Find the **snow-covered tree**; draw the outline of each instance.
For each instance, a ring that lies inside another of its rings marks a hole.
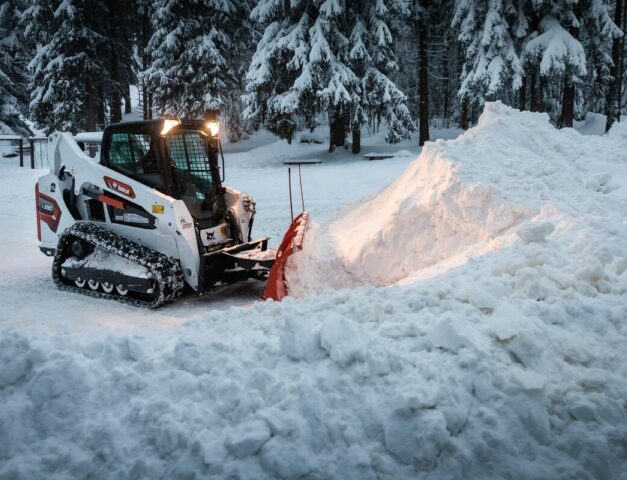
[[[624,32],[620,28],[624,14],[625,0],[616,0],[614,8],[614,19],[611,15],[610,2],[605,0],[585,0],[583,12],[584,33],[590,49],[588,86],[592,86],[588,92],[588,105],[598,111],[604,111],[607,116],[606,128],[609,129],[620,113],[619,99],[620,91],[620,77],[619,73],[622,61]]]
[[[546,15],[540,23],[540,33],[526,44],[523,51],[524,56],[528,59],[535,59],[540,66],[541,75],[548,76],[554,74],[563,75],[568,67],[577,75],[584,75],[586,71],[586,59],[584,50],[580,42],[573,37],[560,23],[554,16]]]
[[[315,127],[322,117],[330,125],[331,149],[344,144],[347,131],[359,132],[362,123],[367,120],[374,124],[386,119],[388,126],[388,141],[397,141],[408,136],[413,126],[408,110],[404,104],[406,97],[387,76],[397,69],[392,47],[392,34],[384,18],[393,14],[393,10],[389,5],[397,0],[358,1],[328,0],[318,2],[261,0],[252,12],[251,18],[266,29],[253,57],[247,76],[247,94],[243,97],[246,105],[245,115],[281,137],[291,140],[298,129]]]
[[[362,107],[370,123],[384,119],[389,127],[386,139],[389,143],[397,143],[408,138],[415,127],[406,104],[407,97],[396,85],[391,78],[399,69],[393,48],[394,41],[392,32],[396,29],[393,24],[395,18],[407,18],[412,12],[402,0],[378,0],[374,2],[365,0],[361,3],[360,7],[355,13],[358,23],[360,18],[367,18],[369,26],[368,50],[370,59],[362,82],[362,89],[365,93],[366,100]]]
[[[308,63],[309,46],[308,41],[308,33],[311,26],[311,19],[304,2],[284,2],[280,0],[261,0],[251,12],[251,18],[256,24],[265,26],[265,30],[251,61],[246,77],[246,93],[243,98],[245,106],[244,115],[256,125],[265,125],[268,130],[280,137],[291,141],[295,133],[303,124],[310,128],[314,127],[318,108],[316,98],[300,98],[291,90],[296,79],[300,77]],[[301,115],[302,121],[300,125],[297,113]]]
[[[330,127],[331,141],[331,149],[344,145],[347,131],[350,127],[351,112],[355,97],[351,94],[356,91],[359,79],[351,69],[349,63],[349,42],[345,33],[347,29],[346,20],[349,13],[345,5],[338,0],[326,0],[320,4],[315,21],[309,32],[310,38],[309,45],[310,49],[308,62],[303,72],[293,85],[297,98],[316,98],[318,103],[327,114]]]
[[[23,120],[23,116],[26,112],[27,101],[26,78],[26,63],[24,41],[19,24],[22,2],[14,0],[8,0],[0,4],[0,134],[12,134],[29,135],[29,130]]]
[[[523,70],[520,59],[515,47],[515,34],[514,25],[520,30],[518,11],[511,0],[458,0],[455,5],[452,25],[459,30],[458,39],[465,47],[465,60],[462,71],[461,86],[458,92],[459,97],[482,104],[486,100],[498,99],[505,89],[516,90],[521,86]]]
[[[299,130],[330,125],[331,148],[345,144],[347,133],[352,132],[353,152],[359,152],[362,127],[387,128],[387,142],[397,142],[408,137],[420,117],[420,143],[428,140],[430,119],[441,116],[446,125],[451,116],[459,114],[462,126],[477,116],[485,99],[499,99],[526,109],[547,111],[559,125],[571,126],[573,118],[591,110],[608,113],[608,127],[620,114],[624,49],[624,37],[617,23],[624,22],[624,0],[300,0],[20,0],[6,0],[0,4],[0,120],[4,131],[25,129],[19,115],[25,113],[45,130],[95,128],[122,119],[122,97],[128,110],[129,87],[139,70],[145,119],[153,113],[197,117],[219,108],[229,139],[236,140],[248,128],[263,125],[278,136],[291,140]],[[19,24],[17,12],[25,9]]]
[[[522,50],[524,64],[536,70],[542,79],[541,83],[551,86],[551,90],[543,92],[554,100],[554,106],[550,109],[553,113],[561,110],[556,122],[561,126],[571,126],[574,116],[576,91],[575,86],[581,82],[583,77],[586,73],[586,58],[583,46],[579,40],[580,16],[580,5],[576,7],[570,0],[535,0],[531,4],[535,14],[540,20],[538,24],[538,31],[529,37]]]
[[[32,0],[24,15],[27,24],[25,32],[26,36],[33,43],[34,55],[28,66],[31,76],[30,91],[30,116],[37,127],[49,132],[56,130],[67,130],[75,132],[82,129],[95,127],[97,91],[98,83],[106,71],[103,67],[101,53],[106,50],[106,39],[101,33],[104,29],[102,17],[93,12],[106,11],[106,7],[101,0]]]
[[[608,3],[604,0],[582,0],[575,2],[568,0],[533,0],[526,3],[527,16],[531,18],[532,27],[522,48],[522,56],[525,69],[538,76],[539,86],[537,85],[536,97],[543,96],[545,105],[549,106],[549,111],[560,126],[571,126],[577,112],[582,113],[584,109],[584,92],[588,102],[600,99],[602,104],[611,79],[610,70],[612,63],[609,46],[613,38],[621,36],[621,31],[613,22],[608,10]]]
[[[153,2],[151,19],[154,32],[148,46],[150,57],[150,66],[142,75],[150,86],[156,107],[160,114],[172,114],[188,117],[199,117],[209,110],[218,110],[224,107],[233,90],[237,87],[238,81],[232,60],[240,51],[243,37],[247,35],[248,27],[242,20],[246,18],[245,2],[238,0],[160,0]]]

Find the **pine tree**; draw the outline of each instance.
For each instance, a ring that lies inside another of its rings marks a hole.
[[[413,125],[405,103],[406,97],[387,76],[397,70],[393,49],[393,37],[384,17],[393,14],[393,1],[378,0],[374,2],[329,0],[321,2],[285,2],[274,0],[261,0],[252,12],[252,19],[266,29],[253,58],[247,76],[245,115],[281,137],[291,140],[298,129],[316,127],[321,117],[327,120],[330,128],[330,149],[344,145],[347,132],[353,130],[354,152],[359,151],[360,127],[366,120],[375,125],[386,119],[388,127],[388,141],[395,142],[408,137]]]
[[[624,52],[625,34],[623,26],[622,34],[618,34],[615,28],[611,28],[612,32],[610,36],[612,36],[610,75],[608,79],[609,82],[607,94],[607,99],[605,111],[607,116],[606,125],[606,132],[610,129],[612,125],[615,121],[620,119],[621,107],[620,101],[622,82],[622,73]],[[618,28],[624,24],[624,20],[627,13],[625,0],[616,0],[615,4],[614,21],[614,27]],[[600,16],[606,22],[601,22],[607,25],[607,21],[605,15],[607,11],[607,6]]]
[[[537,65],[537,71],[546,84],[561,85],[562,97],[561,102],[556,102],[562,107],[557,124],[561,126],[571,126],[574,117],[575,85],[581,82],[581,77],[586,74],[586,57],[583,47],[578,39],[579,20],[571,2],[567,0],[544,1],[534,2],[534,7],[540,20],[538,34],[530,37],[524,46],[522,52],[525,65]]]
[[[30,116],[37,126],[48,133],[58,130],[74,132],[95,126],[96,106],[95,101],[99,79],[105,76],[106,70],[103,66],[100,53],[105,48],[106,38],[101,34],[104,30],[103,19],[92,12],[107,11],[101,0],[78,1],[60,0],[33,0],[24,15],[27,24],[25,34],[33,44],[34,55],[28,66],[31,75],[30,92]]]
[[[22,2],[14,0],[7,0],[0,5],[0,134],[17,134],[27,136],[30,132],[22,117],[26,112],[27,101],[25,51],[23,44],[23,36],[19,27],[19,21],[21,13]]]
[[[338,0],[327,0],[319,6],[316,19],[310,31],[310,47],[309,62],[303,75],[297,79],[295,84],[299,97],[317,97],[321,104],[322,108],[327,114],[330,127],[330,150],[345,145],[346,134],[350,127],[350,120],[353,103],[357,98],[355,94],[359,80],[350,67],[348,38],[345,34],[349,28],[348,19],[350,13],[345,5]],[[305,78],[303,82],[298,81]]]
[[[245,107],[244,114],[255,126],[263,125],[272,133],[291,142],[297,130],[302,127],[312,128],[316,127],[316,114],[319,109],[316,97],[300,98],[291,90],[297,78],[302,76],[308,63],[309,46],[308,38],[311,22],[309,12],[303,3],[296,2],[290,3],[279,0],[260,0],[251,13],[252,21],[265,28],[263,35],[252,58],[246,77],[246,94],[242,97]],[[302,78],[300,84],[306,85],[306,78]]]
[[[516,11],[512,15],[512,36],[516,51],[519,52],[519,57],[521,61],[521,68],[520,85],[518,89],[518,106],[520,111],[527,110],[527,92],[528,86],[531,87],[531,82],[536,81],[534,77],[529,72],[525,70],[523,60],[520,54],[523,46],[529,38],[530,30],[529,20],[526,14],[524,1],[519,1],[515,7]]]
[[[257,30],[253,29],[250,20],[246,19],[244,22],[240,21],[239,26],[234,36],[237,40],[238,46],[236,53],[231,55],[230,62],[230,67],[235,73],[236,82],[233,87],[229,92],[225,105],[222,111],[222,115],[225,125],[228,139],[232,142],[236,142],[246,134],[253,130],[250,122],[243,118],[242,112],[243,110],[242,97],[245,87],[245,81],[246,73],[252,57],[256,43],[260,40],[261,35]],[[249,16],[254,4],[257,0],[242,0],[241,7],[242,15]]]
[[[539,57],[525,55],[526,44],[540,34],[540,22],[542,18],[542,14],[541,10],[542,2],[535,2],[532,0],[524,0],[519,3],[517,24],[521,25],[517,36],[520,43],[519,48],[520,56],[524,71],[522,80],[521,91],[523,86],[525,90],[519,93],[519,104],[523,103],[526,104],[526,91],[528,88],[529,96],[529,110],[539,112],[545,110],[544,99],[544,78],[540,73]]]
[[[375,2],[364,1],[354,13],[356,18],[364,17],[369,19],[370,29],[370,38],[368,43],[369,57],[371,61],[366,70],[366,74],[362,82],[362,87],[365,92],[366,100],[362,107],[371,124],[385,118],[388,129],[386,141],[390,143],[397,143],[410,137],[411,132],[416,129],[407,106],[407,97],[396,85],[391,78],[399,70],[393,47],[393,32],[398,32],[397,21],[405,21],[412,12],[402,0],[379,0]]]
[[[458,94],[466,103],[481,105],[486,100],[493,100],[504,95],[506,90],[518,90],[522,84],[522,68],[519,56],[516,50],[513,25],[518,17],[516,9],[510,0],[461,0],[456,3],[452,24],[459,29],[458,39],[465,48],[465,61],[463,66],[461,84]]]
[[[244,3],[238,0],[159,0],[154,2],[151,19],[154,32],[148,46],[150,57],[150,67],[141,75],[148,83],[153,94],[156,107],[160,114],[171,114],[188,117],[201,117],[206,111],[223,109],[231,93],[237,86],[236,70],[232,68],[232,59],[240,50],[240,42],[237,38],[245,33],[241,20],[246,17]]]
[[[368,34],[367,28],[359,16],[355,22],[350,38],[350,43],[352,47],[349,53],[349,59],[350,65],[357,78],[365,78],[368,68],[372,61],[372,58],[366,46]],[[352,132],[352,153],[357,154],[361,151],[361,131],[362,125],[368,120],[366,108],[366,85],[356,85],[352,93],[352,104],[354,105],[350,122],[350,128]]]
[[[408,2],[411,8],[405,22],[399,24],[396,39],[395,53],[402,63],[402,68],[394,77],[397,84],[408,98],[407,105],[413,118],[419,119],[420,115],[421,90],[424,104],[429,106],[423,114],[429,117],[424,125],[423,139],[426,140],[427,127],[433,124],[447,128],[451,127],[451,119],[459,116],[460,103],[456,94],[459,84],[459,64],[459,48],[456,31],[450,27],[455,0],[425,1]],[[427,54],[425,63],[420,61],[420,26],[426,29],[423,55]],[[421,89],[420,77],[421,73],[426,77],[424,82],[425,88]],[[420,68],[424,63],[425,67],[424,71]],[[425,24],[421,25],[423,19]]]

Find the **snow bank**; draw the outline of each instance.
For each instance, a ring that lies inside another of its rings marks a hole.
[[[560,235],[569,243],[568,237],[579,226],[588,231],[588,221],[600,215],[620,223],[621,204],[604,195],[618,188],[611,175],[591,173],[590,168],[599,157],[606,161],[626,162],[627,129],[625,124],[618,124],[604,137],[584,137],[572,129],[558,130],[550,126],[548,115],[514,110],[497,102],[487,104],[477,126],[456,139],[426,144],[420,156],[396,182],[374,197],[354,206],[333,222],[311,232],[306,238],[305,252],[293,258],[287,274],[290,293],[297,296],[326,288],[352,287],[365,283],[382,286],[424,278],[467,262],[471,258],[511,247],[520,239],[526,242],[550,240],[552,235]]]
[[[626,479],[627,464],[627,233],[625,200],[598,168],[596,155],[622,166],[626,130],[586,141],[574,131],[555,132],[542,116],[514,112],[499,105],[489,105],[480,125],[453,142],[430,145],[402,179],[374,199],[318,231],[340,263],[324,265],[332,276],[323,279],[329,285],[377,281],[404,284],[385,287],[362,286],[222,311],[212,311],[179,327],[161,328],[151,332],[52,330],[46,325],[0,329],[0,479],[64,478],[415,479],[509,478],[514,479]],[[334,227],[343,223],[353,228],[340,239]],[[341,250],[333,239],[351,243],[359,251]],[[426,251],[409,233],[433,241]],[[379,238],[371,221],[389,228]],[[362,253],[387,255],[378,264]],[[417,224],[397,226],[404,214]],[[440,259],[433,265],[429,251]]]

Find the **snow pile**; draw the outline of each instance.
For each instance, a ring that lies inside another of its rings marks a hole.
[[[293,257],[287,276],[291,295],[298,295],[327,288],[353,287],[365,283],[380,286],[426,278],[464,263],[471,258],[512,247],[521,239],[527,243],[551,240],[553,235],[562,236],[567,245],[581,240],[580,235],[593,232],[589,224],[592,220],[621,224],[625,204],[607,194],[619,187],[610,174],[590,173],[589,168],[599,156],[605,161],[625,162],[627,147],[627,127],[618,123],[605,137],[584,137],[572,129],[558,130],[551,126],[547,115],[513,110],[498,102],[487,104],[477,126],[454,140],[428,143],[418,158],[396,182],[373,198],[351,208],[329,225],[314,230],[306,236],[304,253]]]

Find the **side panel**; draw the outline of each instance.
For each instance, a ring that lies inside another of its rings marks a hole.
[[[59,238],[64,230],[76,222],[66,205],[63,199],[63,190],[71,188],[71,182],[67,181],[60,181],[54,174],[48,174],[39,178],[36,188],[36,207],[39,213],[36,217],[40,239],[40,248],[55,249],[57,246]]]

